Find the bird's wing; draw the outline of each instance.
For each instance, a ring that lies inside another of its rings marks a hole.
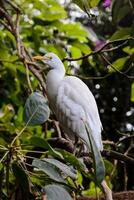
[[[102,127],[98,112],[97,106],[94,97],[84,82],[82,82],[79,78],[71,76],[67,76],[61,83],[61,85],[59,86],[56,104],[56,112],[55,110],[58,119],[64,127],[66,130],[74,132],[74,133],[79,135],[82,139],[86,141],[88,139],[83,121],[87,123],[91,130],[94,138],[99,149],[102,150],[101,131]]]

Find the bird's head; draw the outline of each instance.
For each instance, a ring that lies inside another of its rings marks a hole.
[[[62,61],[60,59],[56,54],[52,53],[48,53],[43,56],[35,56],[32,58],[36,61],[42,61],[43,63],[48,65],[50,69],[59,69],[63,67],[64,68]]]

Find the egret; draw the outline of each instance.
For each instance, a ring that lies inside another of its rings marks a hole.
[[[90,143],[88,135],[85,124],[88,125],[90,133],[94,139],[94,140],[99,151],[103,150],[101,135],[102,125],[101,123],[97,106],[95,99],[93,95],[85,83],[78,78],[74,76],[65,76],[65,69],[63,64],[59,57],[53,53],[48,53],[43,56],[35,56],[34,59],[37,60],[41,60],[45,64],[49,65],[49,71],[47,75],[46,82],[46,86],[48,99],[52,110],[55,114],[61,126],[65,132],[70,138],[74,138],[74,136],[80,137],[87,146],[90,152]],[[107,200],[113,200],[112,196],[112,192],[104,179],[101,183]]]
[[[53,53],[48,53],[43,56],[35,56],[34,59],[37,60],[41,60],[45,64],[49,65],[49,71],[47,75],[46,82],[46,86],[47,94],[50,105],[50,107],[55,114],[60,124],[64,131],[70,138],[74,138],[74,136],[80,137],[83,141],[90,148],[89,140],[85,126],[85,122],[87,124],[96,144],[99,151],[103,150],[101,135],[102,126],[96,102],[94,97],[92,93],[84,82],[78,78],[74,76],[65,76],[65,69],[63,63],[57,55]]]

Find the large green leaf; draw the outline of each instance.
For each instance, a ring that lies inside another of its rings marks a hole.
[[[54,26],[64,35],[70,39],[72,38],[73,39],[77,39],[81,42],[83,42],[87,41],[86,37],[88,37],[88,33],[86,29],[85,28],[81,26],[81,24],[77,22],[78,23],[73,24],[75,23],[65,23],[58,21],[60,22],[56,22],[52,25]]]
[[[117,0],[119,1],[115,0],[112,0],[112,19],[114,23],[118,23],[121,18],[122,17],[118,17],[123,14],[120,13],[122,13],[121,9],[123,8],[123,0]]]
[[[43,161],[35,159],[34,161],[33,159],[32,165],[42,171],[47,175],[48,175],[48,177],[54,181],[62,183],[65,183],[65,181],[62,176],[58,168],[56,167],[52,164],[45,161]]]
[[[70,167],[67,165],[55,159],[51,158],[46,158],[42,160],[45,161],[49,163],[50,163],[55,166],[62,171],[65,175],[70,177],[75,180],[76,180],[77,176],[76,175],[76,170],[75,170],[71,167]]]
[[[26,1],[22,4],[20,5],[28,16],[31,18],[35,16],[41,19],[44,19],[51,22],[51,21],[55,20],[59,20],[59,19],[67,17],[67,14],[64,8],[58,1],[54,0],[37,1],[34,0],[34,1],[35,2],[31,1],[31,4],[35,4],[34,5],[32,8],[32,10],[30,6],[29,7],[27,1]],[[28,3],[30,4],[30,2]]]
[[[113,72],[116,72],[116,68],[117,70],[122,70],[127,60],[130,58],[127,56],[126,57],[123,57],[118,59],[112,63],[112,66],[109,65],[108,71],[109,71],[109,73],[113,73]],[[114,68],[111,67],[113,66]],[[115,68],[115,69],[114,69]]]
[[[118,11],[118,14],[116,19],[116,23],[119,22],[121,21],[119,20],[122,20],[126,15],[130,13],[130,6],[128,5],[124,5],[123,7],[122,5]]]
[[[72,46],[70,50],[71,50],[71,54],[72,58],[78,58],[82,56],[82,54],[81,49],[80,49],[76,47]],[[77,61],[80,65],[82,62],[82,60],[78,61]]]
[[[110,41],[116,40],[119,39],[124,39],[130,37],[131,33],[131,28],[121,28],[118,30],[111,36]]]
[[[44,188],[43,189],[46,194],[46,200],[73,200],[69,193],[61,186],[54,184],[50,185],[48,185]]]
[[[102,157],[99,150],[98,149],[95,141],[93,136],[92,135],[90,129],[89,131],[89,127],[86,123],[85,126],[88,136],[90,144],[91,151],[93,155],[93,159],[95,174],[95,179],[98,185],[101,186],[101,184],[105,177],[105,168],[104,163],[102,159]]]
[[[24,108],[24,112],[23,116],[24,122],[29,124],[30,125],[38,125],[43,123],[49,118],[50,112],[47,102],[47,101],[43,95],[42,96],[39,92],[35,92],[31,94],[27,100]]]
[[[83,163],[74,155],[72,153],[68,152],[65,150],[61,149],[57,149],[57,151],[61,153],[63,156],[65,161],[69,163],[74,167],[80,171],[80,172],[84,173],[88,170],[87,169]]]
[[[76,47],[80,49],[82,53],[87,54],[89,54],[91,52],[91,48],[87,45],[85,43],[81,43],[78,41],[74,41],[76,42],[72,42],[71,45],[74,47]]]

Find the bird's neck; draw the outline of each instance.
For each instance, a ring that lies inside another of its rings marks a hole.
[[[50,70],[47,75],[46,85],[47,89],[47,94],[50,101],[51,101],[52,98],[52,100],[56,99],[57,94],[58,90],[59,87],[61,82],[63,79],[65,75],[65,70],[63,69],[64,70],[60,69],[52,69],[54,70]]]

